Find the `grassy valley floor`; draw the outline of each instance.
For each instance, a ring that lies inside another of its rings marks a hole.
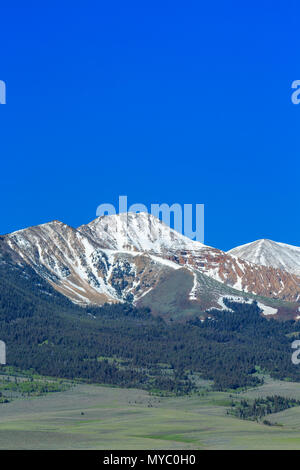
[[[0,403],[0,449],[8,449],[158,449],[300,449],[300,406],[267,416],[269,421],[280,425],[268,426],[252,421],[246,421],[225,414],[232,399],[252,398],[274,394],[300,399],[300,384],[275,381],[268,378],[262,387],[234,394],[204,390],[198,395],[179,397],[165,397],[153,396],[144,391],[133,389],[124,389],[95,385],[77,384],[62,392],[48,393],[42,396],[17,396],[9,403]]]

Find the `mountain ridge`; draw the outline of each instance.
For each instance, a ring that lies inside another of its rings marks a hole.
[[[184,270],[178,277],[193,275],[194,282],[189,293],[186,294],[189,303],[195,306],[216,307],[219,299],[214,295],[210,305],[203,301],[205,294],[202,287],[203,279],[198,274],[206,276],[223,285],[225,291],[233,289],[243,294],[251,294],[294,302],[300,302],[300,276],[277,267],[256,264],[235,255],[232,250],[228,253],[192,240],[177,232],[150,214],[144,213],[126,213],[98,218],[88,224],[75,228],[56,220],[1,236],[0,253],[7,251],[20,264],[28,265],[53,287],[76,303],[101,305],[107,302],[111,303],[128,301],[137,303],[151,292],[156,290],[165,277],[172,277],[175,270]]]

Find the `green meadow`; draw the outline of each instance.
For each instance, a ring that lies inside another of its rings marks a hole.
[[[300,449],[300,406],[271,415],[267,418],[278,425],[268,426],[253,421],[245,421],[226,414],[231,399],[251,398],[278,393],[283,396],[300,398],[300,385],[290,382],[279,382],[267,378],[266,383],[261,387],[237,393],[215,392],[206,387],[198,394],[179,397],[173,396],[163,397],[150,394],[146,391],[84,384],[71,384],[62,391],[53,391],[39,395],[27,396],[21,393],[9,402],[0,404],[0,449],[160,449]]]

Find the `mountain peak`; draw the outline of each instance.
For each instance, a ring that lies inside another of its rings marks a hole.
[[[137,213],[131,212],[113,215],[101,216],[89,223],[78,228],[79,231],[86,234],[96,242],[101,243],[103,247],[114,250],[123,251],[153,252],[158,253],[162,253],[166,251],[183,250],[189,250],[196,251],[205,247],[202,243],[192,240],[171,228],[167,225],[151,214],[144,212]]]
[[[299,275],[300,273],[300,248],[296,246],[286,244],[267,239],[261,239],[250,243],[236,247],[228,251],[229,254],[253,263],[269,267],[279,268],[291,273]]]

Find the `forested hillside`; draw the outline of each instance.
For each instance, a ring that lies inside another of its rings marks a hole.
[[[165,390],[180,393],[188,392],[195,388],[197,376],[213,380],[215,388],[221,390],[259,384],[260,380],[255,373],[257,366],[270,372],[275,377],[300,381],[300,369],[291,362],[291,339],[286,335],[300,331],[300,326],[294,321],[280,322],[262,317],[256,303],[244,304],[227,301],[228,311],[210,311],[210,318],[203,321],[196,318],[185,324],[173,322],[166,323],[162,318],[152,316],[149,309],[138,309],[129,304],[117,304],[94,308],[82,308],[73,304],[55,291],[30,270],[23,271],[15,265],[3,262],[0,266],[0,338],[7,343],[7,364],[24,369],[31,369],[44,375],[81,379],[92,382]]]

